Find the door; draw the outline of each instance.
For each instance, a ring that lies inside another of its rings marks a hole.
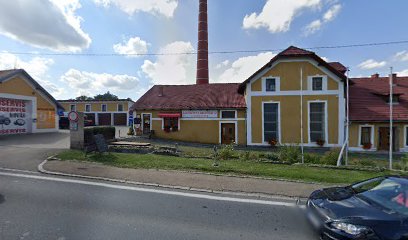
[[[99,125],[102,126],[110,126],[111,124],[111,114],[109,113],[99,113],[98,116]]]
[[[390,138],[390,134],[389,127],[379,127],[379,143],[378,150],[388,151],[389,150]],[[397,149],[397,132],[395,127],[393,127],[393,151],[396,151]]]
[[[126,126],[127,124],[127,114],[125,113],[115,113],[114,116],[114,125],[117,126]]]
[[[234,142],[235,142],[235,123],[221,123],[221,144],[230,144]]]
[[[142,117],[143,133],[144,134],[149,134],[151,129],[151,118],[150,114],[143,114]]]

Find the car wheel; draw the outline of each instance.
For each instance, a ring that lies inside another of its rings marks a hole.
[[[5,125],[9,125],[11,123],[10,119],[5,119],[4,123]]]

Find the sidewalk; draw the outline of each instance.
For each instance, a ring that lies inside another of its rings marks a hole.
[[[258,178],[231,176],[221,176],[203,173],[159,170],[131,169],[107,166],[97,163],[52,160],[47,162],[42,166],[46,173],[57,173],[78,175],[92,177],[97,177],[118,180],[122,180],[139,184],[154,186],[166,187],[190,190],[214,192],[236,192],[263,195],[269,195],[307,198],[312,191],[320,188],[327,187],[326,185],[274,180],[270,180]]]

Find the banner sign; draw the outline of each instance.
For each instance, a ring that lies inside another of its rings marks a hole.
[[[27,106],[27,101],[23,100],[3,98],[0,98],[0,135],[10,134],[25,133],[27,132],[28,124],[29,123],[27,119],[28,118],[26,110]]]
[[[218,111],[216,110],[183,110],[182,113],[182,117],[185,118],[217,118],[218,116]]]

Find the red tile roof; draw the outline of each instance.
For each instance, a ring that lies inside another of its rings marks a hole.
[[[245,98],[237,92],[239,84],[235,83],[230,83],[220,84],[189,85],[155,85],[138,100],[132,107],[133,110],[153,109],[166,110],[199,109],[225,109],[246,108]]]
[[[371,77],[366,78],[352,78],[353,85],[350,86],[350,121],[363,121],[367,122],[374,121],[389,121],[389,105],[386,101],[387,96],[389,96],[389,77]],[[395,93],[399,94],[399,103],[393,105],[393,119],[396,121],[403,121],[408,122],[408,76],[404,77],[396,77],[396,85],[394,88]]]
[[[346,73],[347,69],[344,65],[339,62],[329,62],[328,64],[341,73],[344,74]]]
[[[313,52],[293,46],[291,46],[286,49],[278,54],[274,57],[266,64],[241,84],[238,91],[242,94],[244,93],[246,88],[246,84],[250,81],[257,75],[264,70],[272,66],[273,62],[283,58],[285,59],[292,58],[304,58],[306,57],[311,58],[318,62],[322,66],[326,68],[337,76],[342,80],[346,80],[346,76],[345,76],[343,71],[345,67],[341,64],[336,62],[334,63],[328,63]]]

